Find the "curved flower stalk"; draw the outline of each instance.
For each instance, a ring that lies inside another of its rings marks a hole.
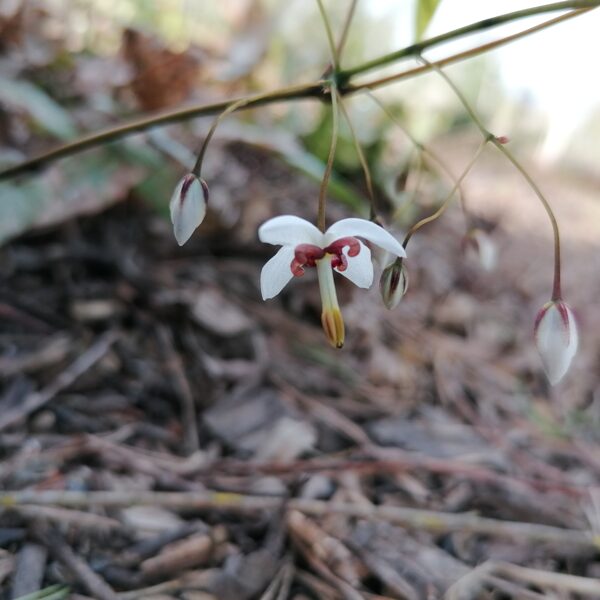
[[[549,381],[553,385],[557,384],[566,374],[577,351],[579,337],[575,319],[571,308],[563,301],[559,299],[550,301],[544,305],[537,315],[535,326],[535,337],[538,350]]]
[[[366,240],[398,257],[407,257],[404,248],[391,234],[373,222],[358,218],[347,218],[335,223],[324,232],[311,223],[297,216],[287,215],[270,219],[259,228],[258,235],[262,242],[282,246],[264,266],[261,273],[261,291],[264,301],[278,295],[292,278],[302,276],[307,267],[316,267],[322,302],[322,325],[329,341],[334,347],[342,348],[345,336],[344,325],[336,294],[333,271],[340,273],[360,288],[369,288],[373,282],[373,268],[370,249],[358,238]]]
[[[208,187],[205,181],[192,173],[188,173],[180,180],[175,189],[170,202],[170,213],[174,231],[175,238],[180,246],[184,245],[188,240],[196,229],[202,222],[205,216],[209,193]]]

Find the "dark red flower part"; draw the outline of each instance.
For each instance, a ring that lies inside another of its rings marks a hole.
[[[347,257],[352,257],[357,256],[360,251],[360,243],[355,237],[345,237],[337,240],[325,248],[321,248],[315,245],[309,244],[301,244],[295,247],[294,254],[294,258],[290,265],[291,272],[294,276],[299,277],[303,275],[305,267],[316,267],[316,261],[322,259],[328,254],[332,255],[331,266],[339,271],[344,271],[348,264]],[[347,256],[342,251],[347,247],[348,249]]]
[[[196,176],[192,173],[188,173],[183,180],[182,186],[179,198],[180,203],[183,204],[184,200],[189,189],[193,182],[196,180]]]
[[[316,261],[324,257],[325,255],[325,250],[314,245],[310,244],[301,244],[295,247],[295,256],[290,265],[291,270],[294,276],[298,277],[304,275],[304,267],[316,267]]]
[[[345,247],[349,247],[348,254],[349,257],[353,257],[358,255],[360,251],[360,242],[356,238],[352,237],[346,237],[338,239],[324,249],[325,252],[331,254],[339,256],[343,256],[343,250]]]
[[[332,256],[331,264],[332,268],[336,268],[339,271],[343,271],[347,269],[348,263],[346,256],[342,254]]]

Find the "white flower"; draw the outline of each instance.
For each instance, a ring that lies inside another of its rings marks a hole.
[[[187,173],[179,182],[175,189],[170,202],[170,208],[171,220],[173,224],[175,238],[180,246],[184,245],[195,230],[201,223],[205,216],[209,193],[208,187],[205,181],[191,173]]]
[[[560,381],[568,370],[571,362],[576,353],[578,345],[578,331],[573,313],[569,306],[561,300],[555,300],[545,304],[537,315],[535,326],[535,335],[537,347],[541,357],[543,365],[550,383],[554,385]]]
[[[261,273],[261,293],[264,300],[275,297],[293,277],[303,275],[306,267],[316,267],[323,306],[322,323],[329,340],[335,347],[342,347],[344,340],[344,326],[337,298],[333,276],[334,269],[361,288],[369,288],[373,281],[373,268],[370,249],[358,238],[362,238],[398,257],[406,257],[405,249],[392,235],[375,223],[359,218],[350,218],[339,221],[323,232],[310,222],[295,216],[285,215],[268,220],[258,229],[259,238],[262,242],[283,246],[264,266]]]

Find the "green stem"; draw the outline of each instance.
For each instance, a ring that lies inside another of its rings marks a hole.
[[[317,224],[321,231],[325,231],[326,225],[326,201],[328,185],[333,166],[338,136],[339,118],[337,97],[338,93],[335,82],[331,82],[331,89],[332,127],[332,134],[328,158],[320,188],[319,193]]]
[[[77,140],[63,145],[0,171],[0,181],[24,173],[38,169],[53,161],[153,128],[183,121],[193,118],[218,114],[238,100],[228,100],[211,104],[195,105],[181,109],[139,119],[95,133],[89,134]],[[585,4],[587,9],[573,11],[517,33],[476,47],[470,50],[452,55],[435,63],[439,67],[472,57],[584,13],[592,8],[600,5],[600,0]],[[310,83],[291,86],[267,93],[251,96],[243,108],[249,108],[284,101],[298,100],[304,98],[323,98],[323,81],[315,81]],[[349,74],[343,70],[338,73],[338,90],[343,95],[354,93],[366,89],[375,88],[429,71],[429,67],[425,65],[383,78],[357,85],[350,85],[339,76],[343,73],[347,81]],[[461,37],[464,27],[445,34],[446,41]],[[469,26],[473,32],[478,28],[489,28],[489,19]],[[581,2],[558,3],[561,8],[580,6]],[[511,14],[513,20],[519,18],[520,12]],[[504,15],[504,22],[508,22],[508,16]],[[361,72],[368,70],[361,65]],[[425,40],[421,44],[426,44],[432,40]],[[408,52],[406,48],[398,52]],[[537,12],[548,12],[547,5],[544,11]]]
[[[516,20],[549,12],[571,9],[590,9],[600,6],[600,0],[569,0],[525,9],[486,19],[411,45],[399,50],[377,58],[352,68],[346,69],[340,72],[340,77],[342,81],[362,73],[394,63],[401,59],[420,55],[424,50],[472,33],[483,31]]]
[[[489,140],[486,139],[481,143],[472,159],[455,183],[451,191],[437,210],[432,214],[413,225],[407,233],[403,242],[403,246],[406,248],[412,236],[422,227],[440,217],[445,211],[457,190],[464,179],[470,171],[480,155]]]
[[[220,113],[231,105],[241,100],[246,100],[243,108],[250,108],[282,101],[288,101],[309,98],[321,97],[323,93],[323,82],[317,81],[312,83],[289,86],[272,92],[259,94],[234,100],[222,101],[210,104],[196,105],[157,115],[156,114],[98,132],[87,135],[75,141],[64,144],[30,159],[17,164],[0,171],[0,181],[29,171],[33,171],[42,167],[47,163],[56,160],[108,143],[112,142],[133,134],[142,132],[155,127],[162,126],[187,120],[198,117],[215,115]]]
[[[351,0],[350,8],[348,10],[342,30],[342,32],[337,45],[336,53],[338,60],[342,61],[341,60],[352,20],[353,20],[357,4],[357,0]]]
[[[549,203],[537,185],[529,174],[516,158],[484,125],[467,100],[460,90],[442,69],[430,63],[421,57],[421,60],[436,71],[446,82],[456,95],[473,121],[480,130],[486,141],[490,141],[513,165],[521,174],[530,186],[540,201],[546,212],[551,224],[553,232],[554,250],[554,274],[553,283],[552,300],[557,300],[561,299],[561,251],[559,227],[553,211]]]
[[[339,105],[350,130],[353,141],[364,175],[370,202],[370,220],[378,222],[376,209],[375,198],[370,170],[359,140],[349,115],[342,98],[337,91]]]
[[[588,8],[586,9],[574,10],[516,33],[475,47],[440,60],[432,64],[442,67],[460,61],[465,60],[494,49],[575,17],[581,15],[593,9]],[[424,65],[395,74],[356,85],[348,85],[342,88],[344,93],[352,93],[361,89],[378,87],[416,76],[423,73],[430,71],[430,66]],[[342,81],[343,71],[338,76],[338,80]]]
[[[318,7],[320,12],[323,24],[326,31],[332,63],[333,69],[337,73],[339,69],[339,59],[329,18],[325,10],[322,0],[317,0]]]

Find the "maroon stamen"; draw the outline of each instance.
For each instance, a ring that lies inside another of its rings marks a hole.
[[[324,249],[311,244],[301,244],[295,247],[294,254],[294,258],[290,264],[290,268],[293,275],[297,277],[304,275],[305,267],[316,267],[316,261],[324,258],[326,254],[332,255],[331,262],[331,266],[341,272],[346,271],[348,264],[347,257],[354,257],[359,254],[361,247],[360,243],[355,237],[345,237],[334,241]],[[348,248],[347,253],[343,253],[345,248]]]
[[[310,244],[301,244],[295,247],[295,256],[290,265],[291,273],[298,278],[304,274],[304,267],[316,267],[316,261],[325,256],[325,251],[317,246]]]
[[[346,238],[341,238],[335,241],[324,249],[324,252],[339,256],[343,254],[343,249],[348,246],[348,251],[347,253],[348,257],[353,257],[359,254],[360,250],[360,242],[356,238],[352,237],[344,237]]]
[[[334,255],[331,261],[331,266],[341,272],[346,270],[348,263],[346,256],[343,253],[338,255]]]

